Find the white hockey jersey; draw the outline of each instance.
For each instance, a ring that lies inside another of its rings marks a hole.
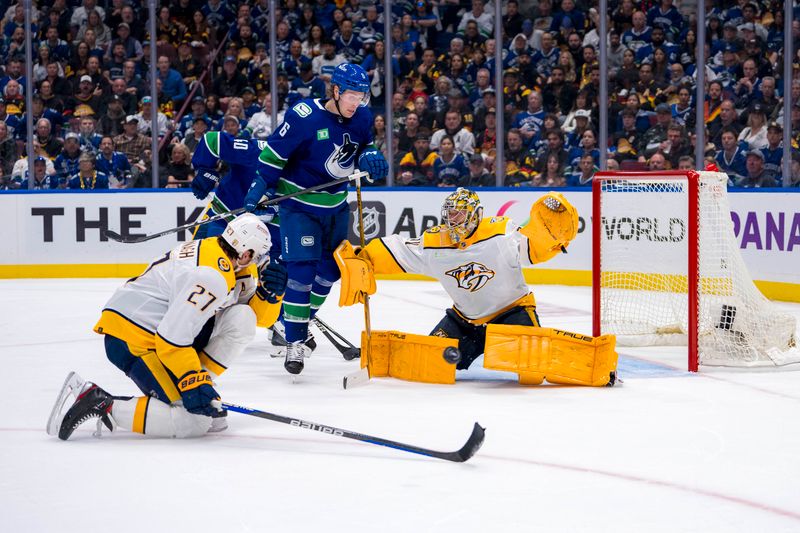
[[[439,281],[453,301],[455,310],[468,320],[480,323],[488,321],[499,313],[516,305],[536,305],[523,276],[522,267],[533,265],[529,242],[508,217],[493,217],[482,220],[473,235],[459,243],[452,242],[444,226],[438,226],[428,229],[421,238],[409,239],[394,235],[371,241],[359,255],[368,257],[375,269],[375,274],[404,272],[427,275]]]
[[[114,293],[106,305],[94,330],[98,333],[111,335],[123,340],[131,346],[147,350],[155,350],[160,360],[177,378],[191,370],[200,370],[201,364],[198,354],[191,346],[207,321],[219,311],[237,303],[250,305],[255,312],[260,325],[272,324],[277,317],[281,303],[271,304],[256,295],[257,271],[254,265],[237,273],[214,236],[203,240],[185,242],[150,264],[142,274],[130,280]]]

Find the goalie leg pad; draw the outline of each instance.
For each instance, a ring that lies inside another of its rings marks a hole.
[[[597,338],[556,329],[525,326],[490,324],[487,329],[484,363],[484,368],[519,373],[521,384],[540,384],[544,378],[551,383],[575,385],[604,386],[609,382],[611,372],[616,371],[617,359],[614,335],[604,335]]]
[[[444,361],[443,353],[446,347],[457,347],[458,339],[418,335],[394,331],[372,331],[371,335],[369,363],[364,357],[361,358],[362,368],[368,365],[371,377],[392,377],[403,380],[427,383],[454,384],[456,365]],[[367,343],[366,332],[362,332],[362,347]]]
[[[348,306],[364,302],[364,294],[370,295],[376,293],[376,286],[373,267],[371,263],[357,256],[351,244],[345,240],[334,250],[334,258],[341,273],[341,282],[339,306]]]

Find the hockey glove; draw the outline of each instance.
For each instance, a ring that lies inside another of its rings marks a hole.
[[[201,200],[207,197],[209,193],[213,190],[220,180],[219,174],[213,170],[207,169],[198,169],[198,173],[192,181],[191,186],[194,196]]]
[[[261,176],[256,175],[251,183],[249,189],[244,198],[244,206],[247,211],[255,214],[258,216],[265,214],[267,208],[259,208],[258,205],[264,196],[274,194],[274,189],[269,189],[266,182]]]
[[[218,403],[220,399],[219,395],[212,386],[212,380],[210,375],[205,371],[189,371],[178,380],[177,386],[182,398],[184,408],[191,413],[198,415],[210,416],[220,410],[211,402]]]
[[[370,183],[384,179],[388,172],[388,165],[382,153],[374,147],[366,150],[359,156],[358,163],[359,170],[368,172],[369,176],[366,180]]]
[[[286,287],[288,277],[286,268],[283,264],[276,261],[272,261],[260,272],[260,284],[256,291],[260,297],[270,303],[277,303],[278,299],[284,294]]]

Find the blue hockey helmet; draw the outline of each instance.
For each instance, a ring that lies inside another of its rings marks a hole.
[[[370,83],[369,78],[365,70],[359,65],[348,63],[340,63],[334,70],[331,80],[331,84],[338,86],[341,92],[349,90],[364,93],[364,96],[360,104],[362,107],[368,105],[370,97]]]

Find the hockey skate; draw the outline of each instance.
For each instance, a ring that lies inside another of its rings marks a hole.
[[[211,427],[208,429],[208,433],[215,433],[224,431],[228,429],[227,414],[227,410],[223,410],[211,415],[212,421]]]
[[[287,343],[285,336],[285,327],[283,323],[278,321],[270,328],[271,334],[271,344],[274,348],[270,353],[271,357],[276,358],[285,356]],[[312,334],[309,332],[308,338],[306,339],[305,344],[309,349],[306,357],[310,357],[311,352],[316,349],[316,343]]]
[[[310,351],[308,347],[302,342],[295,342],[288,345],[286,351],[286,355],[284,365],[285,369],[291,374],[296,375],[301,373],[304,367],[304,359]]]
[[[57,434],[61,440],[68,440],[77,427],[91,418],[99,418],[95,436],[100,436],[101,424],[106,426],[112,432],[116,426],[110,413],[113,402],[113,397],[105,391],[93,383],[84,381],[73,372],[67,378],[48,421],[48,434]],[[75,397],[74,402],[65,414],[61,415],[61,411],[70,397]]]

